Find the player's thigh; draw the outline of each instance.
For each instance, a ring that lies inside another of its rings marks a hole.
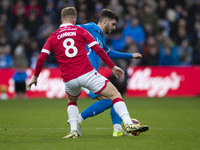
[[[86,88],[90,91],[95,94],[98,94],[105,88],[108,81],[108,79],[107,79],[97,72],[97,71],[94,70],[86,74],[80,78],[80,82],[82,86],[82,87]]]
[[[67,82],[65,82],[65,88],[67,95],[71,96],[72,97],[76,97],[80,95],[81,91],[81,86],[79,84],[77,79],[72,79],[74,80],[71,80]]]
[[[95,98],[99,100],[107,99],[109,98],[100,94]]]
[[[121,98],[121,95],[116,88],[111,82],[107,82],[107,86],[106,87],[100,94],[102,96],[107,97],[107,98],[112,100],[116,98]]]

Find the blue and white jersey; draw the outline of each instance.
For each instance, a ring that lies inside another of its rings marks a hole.
[[[105,41],[105,37],[102,31],[95,23],[91,22],[83,25],[76,25],[82,27],[88,31],[96,40],[99,44],[105,51],[107,54],[110,50],[110,48],[106,45]],[[87,45],[86,43],[87,52],[88,52],[87,54],[92,66],[98,71],[100,60],[101,60],[99,56],[91,49],[87,46]]]

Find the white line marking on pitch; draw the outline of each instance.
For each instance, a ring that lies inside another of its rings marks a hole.
[[[65,130],[68,128],[15,128],[10,127],[6,128],[0,128],[0,130]],[[151,128],[150,126],[150,130],[184,130],[187,128]],[[81,128],[84,130],[95,130],[93,129],[100,130],[110,130],[113,128]],[[200,128],[196,127],[198,128],[190,128],[192,127],[186,129],[200,129]]]

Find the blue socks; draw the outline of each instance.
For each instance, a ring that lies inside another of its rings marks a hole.
[[[116,124],[121,124],[122,120],[116,112],[115,113],[114,107],[112,107],[110,113],[113,125]]]
[[[82,112],[81,111],[81,115],[84,120],[88,118],[88,117],[92,117],[101,113],[110,108],[111,108],[111,109],[110,113],[113,125],[116,124],[121,124],[121,120],[122,121],[118,114],[117,114],[112,106],[113,106],[113,104],[111,100],[109,99],[105,99],[98,101],[94,103],[87,108]]]
[[[84,120],[89,117],[92,117],[99,114],[100,113],[106,110],[107,109],[111,108],[113,104],[112,105],[112,101],[108,99],[103,99],[103,100],[96,102],[91,105],[82,112],[81,111],[81,115]]]

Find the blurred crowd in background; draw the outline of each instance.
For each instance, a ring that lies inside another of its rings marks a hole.
[[[67,6],[75,6],[77,10],[78,14],[77,24],[84,24],[90,22],[98,22],[100,11],[104,8],[112,9],[119,17],[119,21],[117,26],[117,30],[110,35],[106,36],[108,46],[113,50],[129,53],[140,52],[143,56],[143,58],[139,60],[117,60],[116,63],[123,68],[129,66],[179,66],[200,65],[200,0],[0,0],[0,68],[25,67],[29,67],[34,68],[42,47],[50,34],[60,26],[60,11]],[[47,59],[44,67],[57,67],[57,63],[53,52]]]

